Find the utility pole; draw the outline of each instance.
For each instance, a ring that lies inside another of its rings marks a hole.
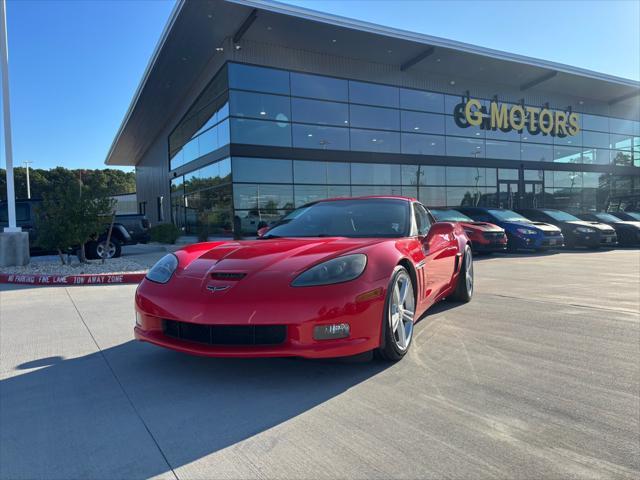
[[[9,225],[3,229],[6,232],[22,232],[21,228],[16,226],[15,192],[12,149],[11,124],[10,117],[10,106],[9,83],[8,60],[7,31],[6,26],[6,0],[0,0],[0,64],[2,72],[1,76],[2,90],[3,112],[6,167],[8,215]]]
[[[31,200],[30,184],[29,165],[33,163],[32,161],[23,161],[24,166],[25,164],[26,172],[26,176],[27,194],[27,198]]]

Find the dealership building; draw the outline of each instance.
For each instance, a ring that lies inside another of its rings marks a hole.
[[[273,2],[250,0],[178,1],[109,152],[106,164],[136,166],[138,208],[154,223],[173,222],[187,233],[230,234],[235,223],[246,233],[255,233],[259,221],[268,222],[297,207],[319,198],[370,195],[403,195],[417,198],[428,206],[553,207],[571,211],[640,207],[640,82],[446,39],[399,30]]]

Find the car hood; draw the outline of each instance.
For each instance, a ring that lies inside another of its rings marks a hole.
[[[597,222],[580,220],[576,220],[574,221],[570,221],[564,222],[566,225],[578,227],[579,226],[591,228],[595,229],[602,232],[612,232],[615,230],[609,225]]]
[[[504,230],[500,227],[494,224],[486,222],[459,222],[463,227],[484,232],[503,232]]]
[[[379,243],[389,239],[359,239],[336,237],[329,238],[279,239],[244,241],[229,241],[214,246],[191,259],[181,258],[178,276],[201,278],[210,277],[217,275],[223,278],[230,274],[236,274],[236,278],[254,275],[258,273],[291,276],[295,275],[316,263]]]
[[[560,229],[553,225],[542,222],[537,222],[533,221],[531,222],[504,222],[504,226],[505,225],[516,228],[528,228],[545,232],[556,232],[560,233]]]

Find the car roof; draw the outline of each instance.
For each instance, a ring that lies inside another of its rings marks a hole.
[[[312,204],[317,203],[334,201],[353,200],[380,199],[387,199],[400,200],[410,202],[418,201],[415,198],[402,196],[388,195],[371,195],[369,196],[347,197],[335,197],[319,200],[315,202],[309,203]]]

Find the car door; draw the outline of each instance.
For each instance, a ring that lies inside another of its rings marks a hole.
[[[425,208],[420,203],[414,203],[414,211],[420,245],[424,258],[420,274],[424,288],[423,300],[425,308],[429,306],[445,288],[449,285],[454,272],[456,257],[458,253],[457,242],[454,233],[440,234],[430,234],[430,228],[432,224],[430,217]]]

